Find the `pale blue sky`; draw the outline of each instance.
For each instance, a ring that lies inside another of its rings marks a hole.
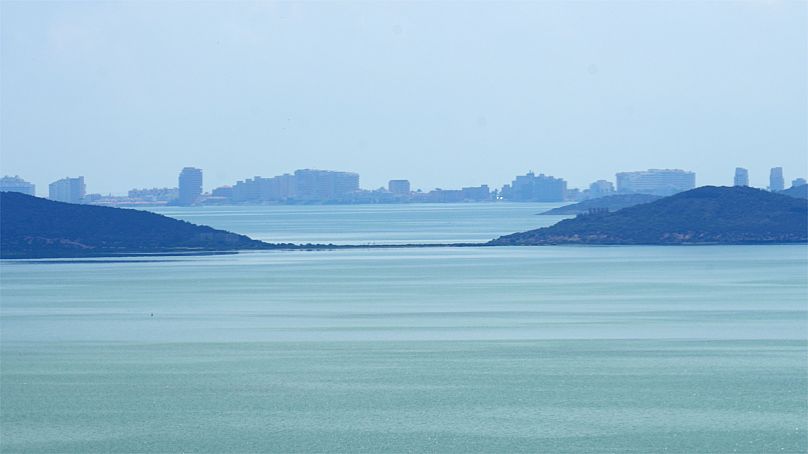
[[[615,171],[683,167],[697,172],[697,184],[730,184],[735,165],[749,167],[752,185],[766,186],[771,166],[784,166],[787,182],[808,172],[808,2],[473,2],[322,3],[172,2],[1,2],[2,74],[0,165],[3,174],[20,174],[46,192],[48,182],[63,176],[85,175],[89,192],[122,193],[133,187],[173,186],[180,168],[191,165],[204,168],[206,189],[256,175],[270,176],[304,167],[359,171],[363,188],[376,188],[392,178],[407,178],[420,189],[488,184],[495,188],[530,169],[566,178],[572,186],[584,186],[599,178],[613,179]]]

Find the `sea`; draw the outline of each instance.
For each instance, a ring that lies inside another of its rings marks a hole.
[[[0,453],[251,453],[255,452],[618,453],[803,453],[808,451],[808,248],[804,245],[750,246],[594,246],[386,248],[301,251],[263,251],[221,255],[70,260],[7,260],[0,263]],[[564,218],[536,215],[556,204],[489,203],[327,206],[158,207],[154,212],[275,242],[357,244],[482,242],[503,234],[549,225]]]

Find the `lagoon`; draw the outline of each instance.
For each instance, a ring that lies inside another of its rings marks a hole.
[[[611,247],[534,247],[273,251],[202,257],[19,261],[2,261],[0,296],[0,449],[4,452],[368,452],[390,451],[489,452],[705,452],[803,452],[808,450],[808,347],[808,247],[792,246]],[[273,241],[341,244],[477,241],[558,221],[534,214],[555,204],[460,204],[456,205],[203,207],[155,209],[165,214]]]

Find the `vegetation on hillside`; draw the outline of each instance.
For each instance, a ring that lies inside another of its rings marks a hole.
[[[748,244],[771,243],[808,243],[808,200],[795,198],[748,187],[719,187],[705,186],[648,203],[627,208],[611,213],[584,215],[562,221],[549,227],[504,236],[491,241],[489,245],[599,244]]]
[[[0,192],[0,258],[105,256],[123,254],[228,251],[248,249],[264,249],[278,246],[251,239],[245,236],[183,221],[145,211],[63,203],[12,192]]]

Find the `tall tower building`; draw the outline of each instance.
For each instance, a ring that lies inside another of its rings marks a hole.
[[[202,193],[203,177],[202,171],[203,170],[191,167],[184,167],[179,175],[179,183],[178,181],[179,195],[177,204],[186,206],[194,204]]]
[[[785,184],[783,175],[783,171],[782,167],[775,167],[771,169],[770,176],[769,190],[773,192],[785,190],[784,186]]]
[[[749,186],[749,181],[748,170],[744,168],[738,167],[735,170],[734,182],[734,186]]]
[[[82,203],[86,192],[86,188],[83,176],[75,178],[66,178],[55,181],[49,185],[49,199],[62,202],[78,204],[78,203]]]

